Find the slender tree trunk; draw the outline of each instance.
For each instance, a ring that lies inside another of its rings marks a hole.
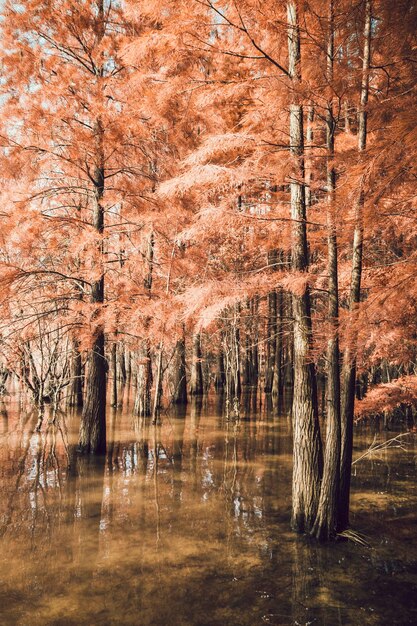
[[[160,413],[162,393],[162,369],[163,353],[164,349],[163,340],[161,340],[159,346],[157,363],[156,370],[155,390],[154,395],[154,401],[152,411],[152,423],[155,425],[158,421]]]
[[[274,374],[272,388],[272,395],[282,399],[283,389],[282,357],[283,347],[283,330],[282,326],[283,310],[283,294],[282,289],[278,289],[276,293],[276,320],[275,351],[275,357]]]
[[[312,197],[311,186],[313,178],[312,172],[311,159],[307,159],[306,166],[306,173],[305,200],[307,210],[311,205]],[[313,127],[314,119],[314,106],[310,105],[307,110],[307,121],[306,138],[307,148],[311,147],[313,141],[314,135]]]
[[[172,400],[174,404],[187,404],[187,387],[186,364],[186,355],[185,332],[183,328],[183,335],[177,342],[175,350],[176,356],[175,360],[174,381],[174,391]]]
[[[252,358],[251,371],[251,385],[256,393],[258,385],[259,373],[259,349],[258,345],[259,341],[259,318],[258,314],[259,306],[259,299],[256,295],[251,301],[251,322],[252,344],[251,354]]]
[[[151,395],[153,381],[152,366],[152,358],[150,342],[147,337],[143,342],[142,347],[137,375],[136,386],[136,395],[134,407],[134,414],[142,417],[146,417],[150,416],[152,412]],[[146,247],[145,251],[146,255],[147,271],[144,281],[144,290],[151,299],[153,279],[154,243],[154,233],[151,231],[146,242]],[[145,331],[147,330],[150,321],[148,317],[145,321]]]
[[[317,516],[313,530],[313,534],[320,539],[331,539],[335,537],[337,532],[341,438],[340,409],[340,387],[338,321],[339,314],[337,240],[335,216],[335,196],[336,174],[333,166],[334,152],[334,139],[335,125],[332,100],[330,99],[328,104],[326,116],[327,170],[327,237],[328,259],[328,318],[330,335],[327,346],[326,365],[326,407],[326,440],[323,475]],[[332,89],[333,77],[334,39],[334,13],[333,0],[329,2],[329,34],[327,50],[327,74],[328,84]]]
[[[110,404],[113,408],[117,406],[118,393],[117,386],[117,347],[116,342],[113,342],[111,346],[110,364],[111,370],[111,374],[110,378],[111,382],[111,391]]]
[[[217,364],[214,385],[217,393],[223,393],[226,381],[225,366],[224,349],[223,347],[224,335],[223,331],[220,340],[220,344],[218,349],[217,358]]]
[[[343,530],[349,526],[349,507],[353,438],[353,428],[355,393],[356,371],[356,345],[351,345],[346,348],[344,355],[342,371],[342,400],[341,407],[342,415],[341,426],[342,432],[340,478],[339,530]],[[371,0],[366,0],[365,9],[363,55],[361,91],[360,98],[358,139],[358,150],[360,154],[366,149],[367,137],[367,108],[369,89],[369,73],[371,53],[371,35],[372,7]],[[354,319],[360,301],[361,291],[362,262],[363,248],[363,215],[364,193],[361,189],[355,212],[355,224],[353,242],[352,269],[349,302],[350,316]]]
[[[192,363],[191,369],[190,386],[190,394],[193,396],[199,396],[203,395],[203,380],[202,365],[201,361],[202,357],[201,348],[201,338],[199,333],[195,333],[193,340]]]
[[[82,358],[81,353],[79,347],[79,342],[76,340],[74,340],[73,345],[74,352],[73,353],[73,360],[72,364],[73,372],[72,397],[71,402],[74,407],[81,408],[83,405],[83,373]]]
[[[309,289],[307,285],[302,295],[292,294],[294,326],[294,386],[292,410],[294,431],[293,454],[292,509],[292,528],[299,532],[310,532],[316,516],[322,468],[322,452],[318,416],[316,376],[310,350],[312,337]],[[304,179],[303,144],[303,110],[298,101],[297,89],[300,79],[300,35],[295,1],[287,2],[288,28],[289,71],[293,93],[293,101],[290,107],[290,149],[293,159],[293,171],[291,177],[292,267],[294,271],[305,272],[308,268],[306,216]]]
[[[277,342],[276,338],[277,334],[277,292],[273,291],[268,294],[268,310],[267,333],[265,366],[266,366],[264,391],[267,393],[272,393],[274,378],[276,378],[276,356]]]

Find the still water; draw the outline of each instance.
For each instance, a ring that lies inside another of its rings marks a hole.
[[[60,415],[55,425],[45,422],[42,433],[33,433],[37,417],[11,403],[0,414],[0,622],[2,626],[183,625],[197,626],[310,625],[417,625],[416,460],[416,436],[403,437],[403,448],[393,447],[360,460],[354,465],[352,523],[366,537],[367,545],[345,542],[327,546],[309,542],[289,532],[291,481],[291,421],[285,416],[279,418],[265,410],[246,414],[239,422],[229,421],[212,407],[190,406],[185,415],[165,414],[159,428],[109,408],[108,422],[110,443],[105,460],[76,459],[72,451],[78,427],[77,415]],[[396,435],[369,424],[356,429],[356,458],[374,442],[389,439]]]

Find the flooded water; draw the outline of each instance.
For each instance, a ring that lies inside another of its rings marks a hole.
[[[12,405],[0,415],[0,623],[5,626],[178,625],[209,626],[273,624],[288,625],[404,625],[417,624],[416,443],[414,434],[403,438],[404,449],[394,447],[357,462],[354,467],[352,525],[364,535],[369,545],[346,542],[326,546],[307,541],[289,531],[291,483],[291,429],[289,419],[261,413],[250,415],[237,422],[228,421],[211,408],[190,407],[185,415],[166,415],[158,428],[109,409],[109,449],[105,460],[75,459],[72,450],[78,426],[77,416],[61,416],[56,425],[45,423],[42,434],[32,433],[37,417]],[[362,426],[356,434],[355,458],[374,441],[375,426]],[[398,433],[380,431],[377,435],[379,442]]]

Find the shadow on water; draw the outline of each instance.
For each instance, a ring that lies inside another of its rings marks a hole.
[[[149,419],[132,417],[127,410],[108,409],[108,449],[104,458],[76,457],[75,448],[78,423],[77,414],[57,415],[54,421],[46,416],[42,432],[35,432],[36,414],[0,406],[0,623],[6,625],[55,626],[113,625],[196,625],[200,626],[272,624],[289,625],[405,625],[417,623],[417,548],[414,541],[417,495],[415,484],[415,440],[404,449],[389,449],[355,464],[352,505],[354,525],[368,536],[369,547],[346,543],[328,546],[314,544],[289,532],[291,485],[291,423],[288,417],[277,417],[273,399],[261,406],[261,399],[249,394],[241,400],[240,419],[228,419],[221,406],[208,407],[195,400],[186,410],[180,406],[165,416],[161,426],[151,426]],[[363,426],[357,432],[355,455],[366,449],[375,437],[375,427]]]

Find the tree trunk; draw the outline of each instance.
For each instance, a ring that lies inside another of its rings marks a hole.
[[[106,449],[106,386],[105,382],[106,378],[106,364],[104,352],[104,333],[99,331],[93,345],[89,358],[88,372],[86,388],[86,397],[80,426],[79,441],[79,449],[81,453],[104,454]]]
[[[113,342],[111,346],[110,366],[111,366],[110,378],[111,382],[111,391],[110,404],[113,408],[117,406],[118,393],[117,386],[117,347],[116,342]]]
[[[316,521],[312,533],[319,539],[334,539],[337,532],[341,438],[340,409],[340,383],[338,323],[339,314],[338,291],[338,274],[337,239],[335,217],[335,194],[336,174],[333,166],[335,121],[333,115],[333,106],[331,98],[328,104],[326,116],[327,172],[327,217],[328,279],[328,319],[330,336],[327,343],[326,374],[326,407],[326,440],[323,475]],[[327,78],[330,89],[333,82],[334,35],[334,13],[333,0],[330,0],[329,13],[329,35],[327,51]]]
[[[136,387],[136,395],[134,407],[134,414],[143,417],[151,416],[151,392],[153,379],[152,372],[152,366],[150,345],[148,340],[145,339],[141,356],[141,361],[138,367],[138,373]]]
[[[192,364],[191,368],[190,389],[190,394],[193,396],[199,396],[203,395],[203,378],[201,358],[202,358],[201,349],[201,338],[199,333],[194,334],[193,343]]]
[[[92,349],[90,354],[88,374],[86,388],[86,396],[80,425],[79,444],[80,451],[95,454],[104,454],[106,445],[106,364],[104,352],[105,339],[103,326],[99,323],[96,329]],[[103,140],[104,132],[101,119],[98,118],[95,129],[96,153],[97,162],[94,172],[94,201],[92,225],[96,231],[99,240],[98,248],[100,263],[103,264],[103,248],[102,237],[104,230],[104,209],[102,203],[104,192],[104,159]],[[104,301],[104,275],[103,270],[101,276],[91,284],[91,302],[97,305],[96,317]]]
[[[275,372],[276,368],[277,330],[277,292],[273,291],[268,294],[268,312],[267,329],[266,352],[265,364],[266,368],[264,389],[265,393],[271,393],[273,389],[274,378],[276,377]]]
[[[310,532],[316,516],[322,468],[322,453],[318,417],[316,375],[310,352],[312,336],[309,289],[307,285],[302,295],[293,294],[292,299],[293,308],[294,362],[294,387],[292,408],[294,433],[293,448],[292,513],[292,528],[299,532]],[[292,1],[287,3],[288,23],[289,72],[293,91],[293,101],[290,107],[290,149],[293,159],[293,171],[291,177],[292,267],[294,271],[300,272],[307,271],[308,265],[304,173],[303,152],[303,110],[296,92],[300,78],[300,37],[296,5]]]
[[[343,530],[349,526],[349,505],[353,441],[353,428],[355,393],[356,369],[356,346],[352,345],[345,350],[342,371],[341,429],[342,430],[340,480],[339,530]],[[367,135],[367,107],[369,88],[369,74],[371,51],[371,35],[372,9],[371,0],[366,0],[365,7],[364,34],[362,76],[359,115],[358,144],[358,150],[360,154],[366,149]],[[355,216],[355,225],[353,241],[352,270],[349,303],[350,315],[354,318],[360,301],[361,289],[363,243],[363,215],[364,193],[361,189],[356,207]]]
[[[186,355],[185,334],[183,331],[183,335],[177,342],[175,350],[176,355],[174,368],[174,391],[172,400],[174,404],[187,404],[187,387],[186,364]]]
[[[82,357],[79,348],[79,342],[76,340],[74,340],[73,345],[74,345],[73,360],[72,364],[73,370],[72,376],[73,376],[72,390],[71,395],[72,395],[71,402],[72,406],[79,408],[83,407],[83,374]]]
[[[312,195],[311,186],[313,178],[312,172],[311,159],[307,159],[306,169],[306,173],[305,180],[306,178],[305,195],[305,201],[307,210],[311,205],[312,199]],[[312,144],[314,137],[313,125],[314,121],[314,106],[310,105],[307,111],[307,123],[306,138],[307,148],[309,148]]]
[[[283,341],[282,328],[283,306],[283,294],[281,289],[278,289],[276,293],[276,324],[275,347],[275,358],[274,373],[272,387],[272,395],[278,397],[278,401],[282,400],[283,390],[282,358]]]
[[[225,364],[223,344],[223,332],[221,337],[217,355],[217,364],[214,385],[217,393],[223,393],[226,381],[225,368]]]

